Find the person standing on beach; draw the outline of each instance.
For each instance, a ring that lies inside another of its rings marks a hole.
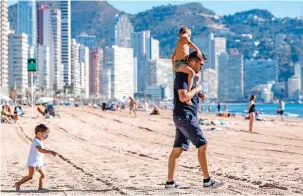
[[[129,107],[130,109],[129,116],[131,116],[131,113],[132,111],[135,115],[136,118],[136,112],[135,111],[136,107],[136,103],[135,99],[130,96],[129,97]]]
[[[281,117],[281,121],[284,121],[284,115],[283,117],[285,108],[285,103],[281,100],[279,100],[279,109],[280,109],[279,113]]]
[[[44,165],[44,154],[50,154],[54,156],[58,155],[57,154],[56,152],[44,149],[44,146],[43,141],[48,138],[49,130],[44,124],[41,124],[35,127],[35,138],[33,139],[27,163],[29,173],[19,181],[15,183],[15,187],[17,191],[19,191],[22,184],[32,179],[35,172],[35,171],[39,171],[37,172],[40,173],[39,186],[38,190],[43,190],[44,186],[45,176],[45,172],[43,167]]]
[[[195,78],[194,80],[193,87],[188,92],[188,75],[182,72],[178,72],[175,79],[174,84],[174,103],[173,118],[176,129],[175,139],[172,152],[169,157],[168,166],[168,177],[164,188],[178,188],[179,184],[175,180],[175,172],[178,158],[179,158],[183,151],[187,151],[189,147],[190,141],[195,145],[198,150],[198,158],[202,171],[204,178],[203,183],[203,187],[215,188],[224,185],[221,181],[211,178],[208,169],[206,153],[207,143],[206,139],[198,123],[197,115],[199,103],[199,96],[201,99],[205,99],[205,94],[199,91],[202,91],[202,87],[200,83],[200,78]],[[206,59],[203,54],[204,58],[200,58],[196,51],[189,54],[188,64],[197,74],[201,70]],[[192,104],[185,104],[191,99]]]
[[[225,102],[224,108],[224,112],[227,112],[227,104]]]
[[[221,109],[220,103],[218,103],[217,108],[218,113],[220,113],[220,107]]]
[[[256,112],[255,108],[255,104],[256,96],[254,95],[252,95],[250,99],[248,108],[249,120],[249,131],[253,131],[253,126],[255,119],[255,112]]]

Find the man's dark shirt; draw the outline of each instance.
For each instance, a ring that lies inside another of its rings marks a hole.
[[[181,89],[188,90],[188,74],[183,73],[181,72],[177,72],[176,77],[174,83],[174,106],[173,115],[178,116],[184,116],[187,114],[191,114],[196,117],[197,117],[197,114],[199,102],[198,94],[195,94],[191,100],[192,101],[192,105],[189,105],[180,101],[178,91],[179,90]],[[196,87],[196,79],[194,79],[194,81],[192,89]]]

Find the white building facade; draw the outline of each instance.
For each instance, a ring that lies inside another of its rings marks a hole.
[[[121,100],[123,97],[134,96],[134,65],[133,48],[124,48],[115,46],[105,48],[104,53],[104,70],[110,70],[110,75],[111,73],[110,80],[106,82],[111,84],[111,97],[108,99],[116,99]],[[103,85],[108,86],[108,83]]]
[[[20,34],[10,34],[9,37],[9,87],[11,88],[15,88],[16,87],[19,92],[25,93],[28,87],[28,73],[27,69],[28,51],[28,37],[26,34],[22,33]]]

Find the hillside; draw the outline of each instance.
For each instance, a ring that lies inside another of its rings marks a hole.
[[[72,37],[76,37],[78,35],[82,33],[88,33],[86,34],[96,35],[98,39],[98,43],[104,47],[109,39],[109,35],[110,25],[114,20],[117,14],[122,13],[113,7],[105,1],[95,1],[97,2],[89,1],[72,1],[71,7],[72,13],[71,12],[72,33]]]
[[[216,16],[214,12],[204,7],[199,3],[190,3],[182,5],[172,5],[155,7],[152,9],[137,14],[131,17],[131,20],[135,28],[135,31],[140,31],[150,29],[153,37],[160,40],[161,48],[161,56],[167,56],[171,54],[176,41],[178,37],[177,34],[178,31],[181,26],[189,26],[193,31],[193,36],[204,34],[212,29],[220,29],[225,28],[218,22],[220,21],[219,16]]]
[[[160,40],[160,53],[162,57],[170,57],[173,51],[177,38],[177,34],[179,27],[185,25],[191,27],[193,33],[193,37],[203,37],[212,31],[217,36],[223,36],[227,38],[227,48],[237,48],[244,54],[244,58],[270,58],[279,60],[280,80],[286,80],[293,72],[292,62],[298,61],[298,55],[303,54],[302,46],[303,34],[303,20],[292,18],[277,18],[271,13],[266,10],[255,9],[224,16],[219,16],[213,11],[206,8],[201,3],[189,3],[181,5],[173,5],[159,6],[134,15],[129,15],[135,31],[150,30],[153,37]],[[72,25],[72,38],[82,33],[97,35],[98,43],[101,46],[105,46],[109,40],[109,29],[117,14],[123,13],[104,1],[72,1],[72,11],[71,15]],[[9,20],[14,29],[16,26],[16,5],[9,6]],[[242,36],[242,34],[251,34],[252,39],[248,39]]]

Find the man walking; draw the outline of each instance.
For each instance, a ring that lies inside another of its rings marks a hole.
[[[168,168],[168,178],[166,183],[165,188],[178,188],[179,186],[174,179],[177,160],[183,152],[188,150],[190,141],[198,148],[198,158],[203,174],[204,178],[203,183],[203,187],[217,188],[223,185],[223,182],[214,179],[210,177],[208,170],[206,154],[207,143],[206,139],[203,135],[202,131],[198,124],[197,113],[199,102],[199,97],[205,99],[204,93],[198,93],[203,90],[200,82],[200,78],[195,78],[194,81],[193,88],[188,92],[188,75],[182,72],[178,72],[175,79],[174,86],[174,103],[173,118],[176,129],[175,141],[174,142],[173,149],[169,157]],[[192,52],[188,58],[187,64],[197,73],[201,70],[206,59],[203,53],[203,59],[199,59],[197,52]],[[185,104],[191,99],[192,105]]]

